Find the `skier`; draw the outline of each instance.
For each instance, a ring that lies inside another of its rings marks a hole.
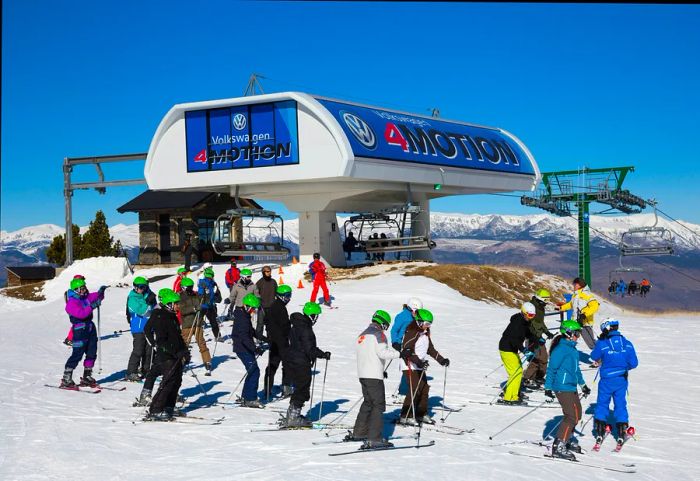
[[[261,309],[259,309],[256,321],[255,329],[258,336],[262,335],[265,323],[266,311],[269,309],[276,297],[276,293],[278,286],[276,281],[272,278],[271,267],[266,265],[262,269],[262,276],[256,283],[257,295],[261,300]]]
[[[641,297],[646,297],[650,290],[651,286],[650,282],[647,278],[643,278],[640,285],[640,293]]]
[[[71,326],[66,337],[63,342],[66,346],[72,347],[73,337],[73,330]],[[74,297],[79,298],[79,295],[73,290],[69,288],[69,289],[64,292],[64,302],[67,304],[69,297]],[[82,275],[78,274],[74,275],[73,279],[80,279],[84,281],[85,277]]]
[[[414,321],[418,310],[424,307],[422,302],[419,298],[411,297],[405,303],[401,312],[395,316],[393,325],[391,329],[391,335],[392,347],[398,351],[402,351],[402,344],[405,332],[409,324]],[[408,378],[402,374],[398,392],[398,396],[405,396],[408,392]]]
[[[552,342],[550,353],[550,359],[545,382],[545,396],[552,401],[556,396],[562,408],[563,418],[552,447],[551,456],[576,461],[574,452],[581,452],[581,448],[572,436],[576,424],[580,421],[582,413],[580,400],[577,390],[579,384],[584,398],[592,392],[585,382],[579,366],[579,353],[576,348],[576,344],[581,334],[581,327],[578,322],[571,320],[563,321],[560,328],[560,335],[556,336]]]
[[[390,327],[391,317],[386,311],[377,310],[372,317],[371,323],[360,335],[357,340],[357,363],[358,375],[362,390],[363,402],[355,422],[353,432],[347,436],[345,440],[364,440],[363,448],[393,447],[393,444],[382,437],[383,427],[383,414],[386,408],[384,379],[386,366],[385,362],[399,357],[400,353],[393,349],[389,348],[384,331]],[[410,357],[410,351],[404,353],[405,357]]]
[[[636,295],[638,287],[638,285],[634,279],[632,280],[631,280],[628,286],[628,295],[632,296]]]
[[[211,360],[211,356],[204,338],[203,329],[203,321],[200,309],[201,300],[194,290],[194,280],[185,277],[182,281],[182,286],[183,290],[180,294],[180,299],[179,310],[181,318],[182,337],[188,349],[193,336],[198,345],[204,366],[206,371],[205,375],[210,377],[212,368]]]
[[[80,382],[80,386],[97,387],[97,382],[92,376],[92,371],[97,355],[97,340],[96,328],[93,322],[93,311],[99,307],[104,297],[105,286],[101,286],[97,292],[89,293],[84,280],[80,279],[72,279],[69,287],[78,297],[69,297],[64,309],[68,314],[72,327],[73,335],[72,352],[65,365],[64,372],[60,387],[66,389],[77,390],[78,388],[72,379],[73,372],[84,355],[84,372]]]
[[[184,267],[186,271],[190,271],[191,266],[192,256],[194,249],[192,242],[191,235],[187,234],[183,245],[181,249],[185,259],[185,265]]]
[[[181,285],[182,279],[186,277],[188,273],[188,271],[184,268],[186,267],[181,267],[177,269],[177,275],[173,285],[173,291],[177,293],[180,293],[182,289]]]
[[[311,296],[311,302],[316,302],[316,297],[320,287],[324,297],[323,305],[330,307],[331,303],[331,299],[326,282],[327,277],[325,264],[320,259],[320,253],[313,253],[313,261],[310,266],[310,270],[312,271],[313,285]]]
[[[605,432],[611,397],[614,404],[614,417],[616,422],[618,447],[623,445],[629,424],[629,417],[627,409],[626,395],[628,387],[628,372],[638,366],[638,361],[633,344],[619,332],[619,320],[608,317],[601,325],[602,334],[591,354],[591,359],[599,366],[600,382],[598,388],[595,416],[596,445],[601,443]]]
[[[623,279],[620,279],[617,287],[617,291],[621,298],[624,298],[627,291],[627,286]]]
[[[252,323],[252,316],[261,304],[260,299],[253,294],[247,294],[242,300],[242,307],[234,311],[234,321],[232,330],[233,350],[243,364],[246,371],[246,375],[241,398],[243,407],[260,408],[264,407],[257,398],[257,393],[260,371],[256,360],[265,350],[255,342],[256,333]]]
[[[594,314],[599,310],[599,302],[593,295],[584,279],[577,277],[572,281],[574,292],[571,300],[567,303],[561,303],[557,304],[556,309],[562,311],[566,311],[573,308],[575,319],[582,327],[581,334],[587,346],[591,349],[595,347],[596,338],[592,327],[594,323]]]
[[[523,375],[523,386],[531,388],[540,388],[544,381],[547,369],[548,357],[546,346],[546,338],[551,340],[554,336],[549,330],[545,324],[544,317],[546,305],[549,301],[551,296],[549,291],[545,289],[538,289],[529,302],[535,306],[536,313],[530,322],[529,327],[531,333],[537,340],[537,344],[529,346],[529,349],[535,353],[535,357],[531,360]]]
[[[245,268],[240,271],[241,276],[239,280],[234,284],[232,289],[231,289],[227,304],[229,304],[229,317],[231,317],[231,312],[235,312],[235,310],[242,307],[243,298],[248,294],[253,294],[259,297],[259,292],[256,284],[252,282],[252,270]]]
[[[308,427],[313,424],[305,417],[300,414],[305,402],[310,400],[311,370],[317,359],[323,359],[330,360],[332,354],[328,351],[323,351],[318,348],[313,328],[322,311],[320,306],[313,302],[307,302],[303,308],[303,313],[295,312],[290,315],[291,327],[289,333],[289,348],[283,361],[291,382],[294,386],[294,391],[291,396],[290,403],[283,426],[290,427]]]
[[[405,355],[401,359],[402,370],[408,380],[409,392],[405,399],[401,410],[400,419],[400,424],[410,424],[421,423],[434,424],[434,420],[428,415],[429,386],[425,372],[428,366],[427,356],[431,356],[442,366],[449,366],[450,361],[441,355],[433,345],[431,338],[430,331],[433,321],[433,314],[425,309],[418,309],[415,318],[406,329],[402,343],[402,351]]]
[[[201,298],[200,311],[207,319],[210,324],[214,338],[217,342],[221,339],[219,326],[217,319],[217,308],[216,304],[222,300],[221,294],[217,284],[214,280],[214,272],[213,268],[209,267],[203,271],[203,276],[198,283],[198,294]]]
[[[168,420],[173,417],[179,389],[181,385],[183,368],[190,360],[191,356],[182,336],[176,313],[179,308],[180,296],[171,289],[165,288],[159,290],[158,295],[159,304],[153,311],[144,329],[145,334],[149,344],[155,346],[155,359],[144,383],[140,401],[145,401],[150,395],[155,380],[159,374],[163,376],[158,389],[152,400],[149,410],[148,420]]]
[[[498,404],[515,405],[524,404],[524,396],[519,395],[523,370],[519,352],[523,352],[527,361],[531,361],[535,354],[525,347],[524,343],[527,338],[528,346],[537,343],[537,339],[530,329],[530,323],[537,313],[535,306],[530,302],[526,302],[521,307],[520,311],[511,317],[509,324],[503,332],[499,344],[499,350],[503,365],[508,375],[508,379],[504,389],[503,399],[498,400]]]
[[[617,293],[617,288],[618,284],[617,281],[613,280],[608,288],[608,291],[609,295],[615,295],[616,291]]]
[[[354,234],[351,230],[343,243],[343,249],[346,253],[348,262],[351,260],[351,255],[358,243],[356,237],[355,239]]]
[[[269,401],[272,397],[272,391],[274,384],[274,377],[281,362],[282,364],[282,396],[286,397],[292,394],[292,388],[289,379],[288,371],[283,362],[289,343],[290,320],[286,305],[290,302],[292,295],[292,290],[290,286],[282,284],[278,286],[275,299],[267,311],[265,318],[265,325],[267,337],[270,345],[268,363],[265,373],[264,387],[265,391],[265,398]]]
[[[149,282],[145,277],[139,276],[133,279],[133,288],[129,293],[127,300],[127,310],[130,316],[130,328],[133,339],[133,345],[131,354],[128,363],[126,380],[134,382],[140,381],[146,374],[150,368],[152,353],[151,347],[147,344],[144,332],[144,328],[151,313],[157,302],[155,294],[149,289]]]
[[[237,261],[234,257],[230,261],[231,267],[226,271],[225,276],[225,283],[230,292],[234,285],[239,280],[241,276],[241,272],[237,265]]]

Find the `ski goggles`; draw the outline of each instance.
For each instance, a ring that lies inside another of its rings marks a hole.
[[[137,290],[143,290],[147,289],[148,285],[144,284],[137,284],[132,287]]]
[[[80,295],[84,295],[88,293],[88,290],[86,286],[79,286],[75,291],[76,293]]]
[[[319,316],[318,314],[310,314],[309,317],[311,319],[312,323],[314,326],[317,321]]]
[[[536,315],[536,313],[531,313],[525,312],[523,313],[527,319],[533,319]]]

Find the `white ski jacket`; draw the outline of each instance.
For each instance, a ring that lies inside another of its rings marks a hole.
[[[385,333],[377,324],[371,323],[360,335],[357,340],[357,357],[358,377],[361,379],[384,379],[385,361],[398,358],[400,353],[394,349],[389,347]]]

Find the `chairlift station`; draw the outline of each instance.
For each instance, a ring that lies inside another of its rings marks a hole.
[[[285,92],[175,105],[163,118],[150,144],[145,169],[145,178],[151,190],[226,192],[233,196],[281,202],[290,210],[299,212],[299,241],[302,260],[318,251],[333,267],[346,265],[336,213],[355,213],[370,219],[392,216],[399,231],[387,247],[373,245],[370,249],[389,251],[410,251],[413,259],[430,259],[430,199],[452,195],[475,194],[533,190],[540,180],[540,174],[533,156],[521,141],[505,130],[363,105],[296,92]],[[254,212],[228,212],[220,219],[222,228],[212,237],[212,244],[220,251],[240,255],[286,256],[289,252],[282,246],[258,246],[234,241],[230,236],[236,229],[224,226],[238,216],[256,216]],[[259,217],[274,217],[274,213],[262,212]]]

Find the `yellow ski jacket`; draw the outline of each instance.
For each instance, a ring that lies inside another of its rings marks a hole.
[[[574,314],[574,319],[578,319],[580,315],[583,316],[582,324],[587,326],[594,325],[594,316],[599,308],[599,303],[598,301],[591,292],[589,287],[587,286],[583,288],[575,291],[570,302],[563,304],[560,308],[561,311],[566,311],[573,308]]]

